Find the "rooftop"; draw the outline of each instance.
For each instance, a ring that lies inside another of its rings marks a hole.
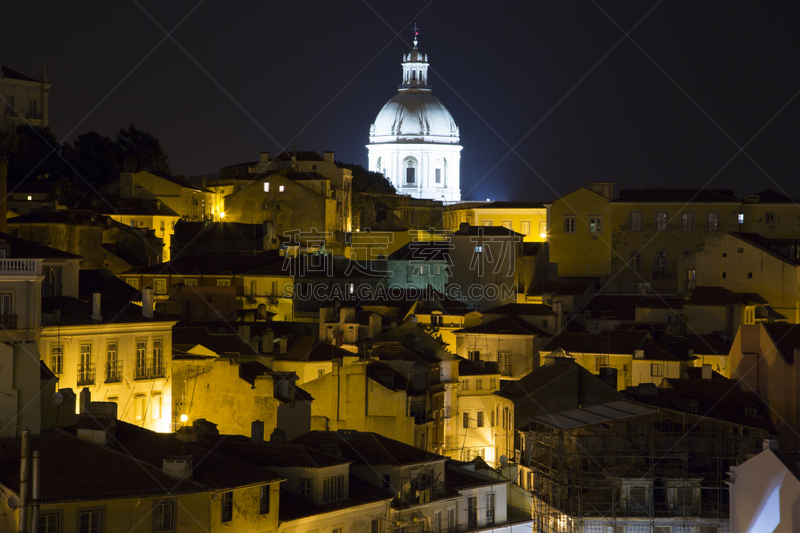
[[[337,446],[341,451],[342,457],[349,459],[358,464],[375,465],[400,466],[425,463],[433,461],[445,461],[445,457],[415,447],[373,432],[363,432],[352,430],[340,430],[338,431],[312,431],[296,438],[290,442],[305,445],[319,450],[322,445],[332,444]]]
[[[479,325],[468,327],[453,331],[454,334],[487,334],[550,337],[550,334],[532,325],[514,314],[504,314],[498,318]]]
[[[662,188],[646,189],[621,189],[618,198],[612,200],[612,203],[735,203],[740,203],[731,190],[726,189]]]

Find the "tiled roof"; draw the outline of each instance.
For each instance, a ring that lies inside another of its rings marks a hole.
[[[445,207],[445,211],[452,211],[464,209],[541,209],[546,207],[547,203],[541,202],[513,201],[494,201],[490,202],[464,202],[452,204]]]
[[[277,161],[286,162],[295,160],[299,162],[306,161],[317,161],[321,162],[324,161],[324,157],[315,151],[284,151],[271,158],[272,161]]]
[[[556,314],[551,307],[541,304],[510,303],[483,311],[483,315],[490,315],[497,314],[504,315],[527,316],[555,316]]]
[[[651,408],[628,400],[620,399],[604,403],[581,407],[555,412],[545,413],[532,417],[529,423],[541,424],[559,429],[568,429],[590,425],[605,423],[616,420],[649,414],[656,412]],[[531,426],[527,425],[517,429],[525,430]]]
[[[466,334],[484,334],[513,335],[546,337],[550,337],[551,335],[512,314],[507,314],[485,323],[478,325],[460,329],[453,332],[455,334],[461,333]]]
[[[367,365],[366,370],[367,376],[371,379],[377,382],[387,388],[394,391],[403,390],[407,390],[409,386],[409,381],[403,376],[385,362],[379,361],[373,361]]]
[[[100,213],[108,215],[143,216],[161,216],[180,217],[180,215],[164,203],[156,199],[123,198],[112,197],[108,198],[109,202],[101,202],[95,209]]]
[[[7,233],[0,233],[0,242],[4,242],[10,244],[10,258],[41,259],[82,259],[82,256],[63,251],[28,240],[19,238]]]
[[[353,430],[341,430],[337,431],[312,431],[296,438],[290,442],[308,446],[319,449],[322,445],[331,444],[336,445],[341,451],[342,457],[352,460],[358,464],[400,466],[424,463],[432,461],[445,461],[445,457],[415,447],[373,432],[361,432]]]
[[[607,320],[616,320],[631,321],[636,319],[636,307],[643,297],[642,295],[616,295],[596,294],[589,300],[583,308],[578,311],[579,313],[590,312],[592,318],[601,318]]]
[[[636,305],[637,308],[655,309],[669,309],[678,310],[683,308],[684,298],[659,296],[648,296],[642,298]]]
[[[6,66],[7,65],[2,65],[0,68],[2,71],[2,77],[12,79],[23,81],[36,82],[41,82],[41,81],[28,76]]]
[[[503,380],[498,394],[504,397],[511,398],[527,397],[531,393],[542,387],[550,384],[554,381],[566,375],[568,372],[583,369],[573,359],[563,358],[557,358],[550,363],[539,367],[520,379],[512,381],[508,380]]]
[[[281,489],[280,494],[279,513],[281,522],[289,522],[313,516],[340,511],[355,507],[394,499],[394,495],[365,482],[351,474],[349,478],[349,497],[345,500],[338,500],[318,505],[314,504],[309,498],[303,498],[285,489]]]
[[[112,295],[116,300],[131,301],[141,301],[141,292],[117,277],[110,270],[79,270],[79,295],[81,299],[90,299],[95,291],[108,295]]]
[[[612,203],[740,203],[733,193],[733,190],[721,189],[664,188],[652,188],[654,189],[620,190],[619,197],[612,200]]]
[[[795,360],[795,349],[800,349],[800,325],[783,323],[764,323],[763,325],[775,345],[780,352],[786,364],[794,364]]]
[[[264,233],[264,224],[256,224],[232,222],[197,222],[180,220],[175,224],[174,231],[173,240],[181,243],[195,239],[200,238],[204,241],[258,240],[263,239]]]
[[[754,195],[749,195],[744,198],[744,203],[747,204],[753,203],[768,204],[797,204],[798,200],[792,198],[780,192],[769,189],[758,192]],[[756,201],[748,200],[752,197],[757,197]]]
[[[795,265],[800,264],[800,260],[793,256],[800,245],[800,240],[788,238],[768,238],[756,233],[730,232],[730,235],[761,250],[766,253],[782,261]]]
[[[446,485],[456,490],[481,487],[493,485],[504,485],[508,483],[508,480],[493,478],[449,463],[446,475]]]
[[[735,293],[723,287],[715,286],[697,286],[693,291],[688,301],[684,301],[684,305],[705,306],[723,306],[731,304],[743,303],[748,304],[765,304],[768,302],[757,293]]]
[[[443,261],[449,261],[450,256],[448,252],[454,248],[454,244],[449,241],[429,241],[409,242],[388,256],[391,260],[403,260],[426,261],[438,260]]]
[[[229,276],[247,273],[266,266],[282,265],[284,259],[273,255],[245,253],[227,253],[223,254],[204,255],[202,261],[198,261],[197,257],[182,256],[172,261],[149,266],[138,267],[130,269],[122,274],[135,274],[158,275],[166,276],[171,275],[225,275]]]
[[[640,402],[663,408],[685,412],[741,425],[765,430],[771,434],[777,434],[776,428],[771,420],[769,409],[755,392],[742,390],[737,379],[714,379],[706,380],[693,378],[687,379],[666,378],[669,388],[659,388],[656,395],[639,395],[633,388],[626,391],[626,395]],[[755,407],[757,415],[748,417],[745,410],[749,407]]]
[[[555,293],[559,296],[576,296],[585,294],[594,283],[590,281],[572,282],[566,281],[564,282],[541,282],[531,286],[527,294],[532,296],[547,295]]]
[[[182,326],[173,328],[173,344],[191,347],[201,345],[219,355],[223,356],[227,354],[252,355],[258,355],[258,353],[252,346],[236,333],[214,333],[210,332],[207,326],[192,326],[190,327]]]
[[[311,362],[320,361],[333,361],[334,359],[346,357],[357,357],[357,355],[334,345],[313,337],[299,336],[288,339],[287,353],[282,354],[274,352],[268,355],[275,360],[285,360]]]
[[[310,171],[308,172],[290,172],[286,174],[286,177],[294,181],[303,181],[307,180],[318,181],[328,181],[328,178],[314,171]]]
[[[144,171],[181,186],[182,187],[192,189],[198,191],[210,193],[213,192],[201,186],[191,182],[181,177],[174,176],[161,172],[149,170]]]
[[[568,353],[611,354],[621,354],[634,355],[636,350],[644,350],[644,360],[662,360],[671,361],[688,360],[688,356],[673,355],[652,341],[647,332],[631,330],[613,330],[596,333],[562,333],[552,338],[543,348],[541,352],[551,352],[561,349]]]
[[[330,455],[310,447],[292,443],[253,442],[248,440],[229,438],[221,438],[216,441],[197,441],[200,445],[211,449],[216,453],[233,457],[265,468],[286,467],[321,468],[352,463],[352,460]]]
[[[205,492],[207,488],[193,480],[178,480],[162,473],[160,465],[147,464],[116,449],[95,444],[79,439],[74,435],[59,428],[46,430],[30,438],[31,449],[40,451],[41,503],[48,503],[156,496],[165,496],[190,492]],[[21,438],[0,438],[0,461],[7,466],[16,464],[16,468],[3,468],[0,472],[0,483],[19,495],[20,471],[19,465]]]
[[[686,353],[691,349],[695,355],[729,355],[732,343],[729,339],[722,338],[721,334],[715,333],[703,335],[688,335],[681,337],[672,337],[670,340],[670,351]]]
[[[521,240],[524,236],[524,235],[502,226],[473,226],[463,222],[458,230],[451,234],[451,236],[507,236],[518,236]]]
[[[51,318],[43,318],[43,325],[53,327],[57,324],[61,326],[105,324],[147,322],[177,322],[169,317],[160,313],[154,312],[152,318],[145,317],[142,312],[142,307],[125,300],[116,298],[109,294],[104,294],[101,298],[101,313],[102,317],[99,321],[92,318],[93,310],[93,304],[91,300],[81,300],[66,296],[59,296],[41,297],[41,313],[53,316],[56,311],[60,312],[60,320],[56,321]]]

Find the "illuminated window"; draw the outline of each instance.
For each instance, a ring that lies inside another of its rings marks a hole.
[[[143,395],[137,395],[134,400],[134,420],[138,422],[144,421],[146,409],[146,397]]]
[[[492,225],[492,221],[490,220],[486,220],[482,222],[482,225],[485,227],[491,227]]]
[[[163,398],[161,394],[155,394],[152,398],[152,409],[151,418],[155,420],[161,419],[162,415],[162,400]]]
[[[741,214],[738,214],[738,222],[739,224],[743,224],[745,219],[743,213],[739,213]]]
[[[507,221],[502,221],[502,226],[507,229],[513,229],[513,226],[512,221],[509,221],[505,220]]]
[[[594,217],[589,219],[589,232],[597,234],[602,232],[602,219],[598,217]]]
[[[667,217],[667,212],[657,212],[655,217],[656,231],[665,231],[668,229],[667,224],[668,224]]]
[[[521,224],[521,233],[524,235],[530,235],[530,225],[531,225],[530,221],[522,221]]]
[[[435,275],[437,275],[437,276],[441,274],[441,266],[437,265],[434,268]]]
[[[484,427],[485,418],[485,414],[484,411],[477,411],[477,427],[480,428]]]
[[[63,346],[59,345],[55,345],[51,347],[51,365],[50,369],[54,374],[58,375],[62,374],[63,370]]]
[[[146,341],[137,341],[136,348],[136,356],[134,374],[134,379],[147,379],[146,364]]]
[[[284,186],[282,185],[279,186],[279,191],[280,193],[284,192]]]

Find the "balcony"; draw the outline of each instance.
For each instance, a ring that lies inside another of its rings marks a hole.
[[[0,314],[0,328],[5,329],[17,329],[17,314]]]
[[[95,365],[91,363],[87,363],[83,364],[79,364],[78,367],[77,386],[85,386],[94,385],[95,381]]]
[[[105,370],[105,383],[118,383],[122,381],[123,363],[121,362],[115,363],[107,364]]]
[[[41,270],[41,259],[26,259],[0,258],[0,275],[7,276],[38,276]]]
[[[137,364],[134,370],[134,380],[143,380],[163,378],[166,376],[166,367],[161,357],[156,359],[147,359],[147,365]]]

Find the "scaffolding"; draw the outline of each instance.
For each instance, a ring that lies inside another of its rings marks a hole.
[[[715,531],[729,516],[728,488],[725,482],[729,468],[739,464],[760,451],[762,440],[768,437],[767,431],[680,412],[659,409],[652,412],[626,418],[562,429],[535,420],[523,431],[521,462],[527,470],[527,488],[532,494],[534,531],[545,533],[624,532],[625,525],[640,524],[648,531],[689,531],[689,525],[697,527],[697,531]]]

